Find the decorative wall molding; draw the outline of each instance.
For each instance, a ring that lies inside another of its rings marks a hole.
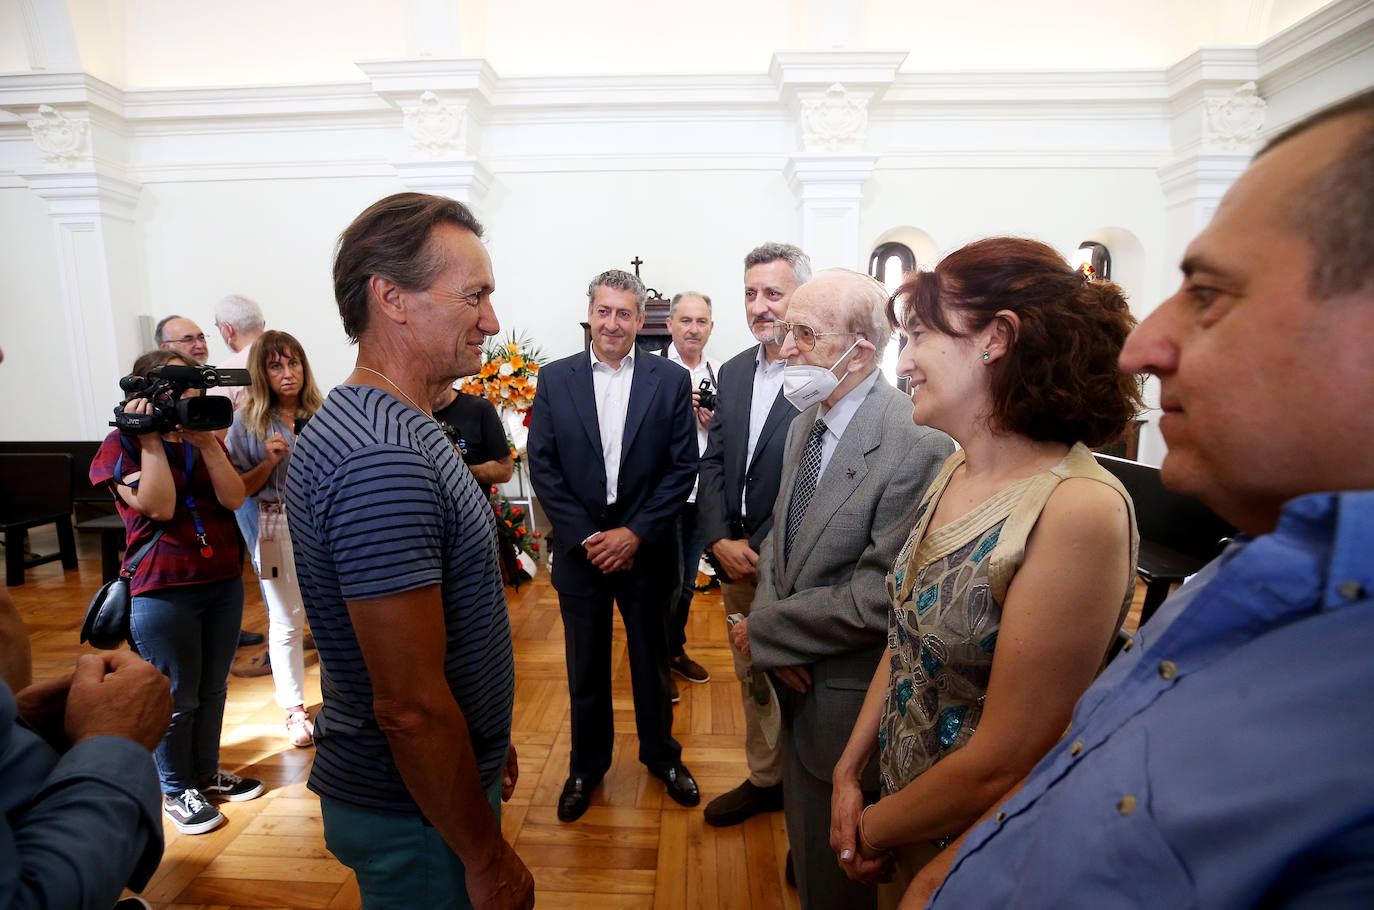
[[[810,153],[819,152],[864,152],[867,125],[867,112],[868,98],[866,94],[851,94],[841,83],[834,83],[820,96],[801,99],[800,121],[803,151]]]
[[[132,223],[142,187],[137,183],[87,167],[82,169],[21,171],[17,174],[33,192],[48,203],[50,215],[56,218],[73,218],[91,220],[109,217]]]
[[[434,158],[448,157],[466,152],[466,104],[445,104],[433,91],[424,91],[416,104],[403,106],[405,128],[411,140],[411,148],[419,154]]]
[[[1164,70],[904,72],[905,51],[791,51],[775,53],[766,73],[670,74],[502,78],[482,59],[361,60],[362,80],[344,83],[124,90],[78,71],[38,71],[0,76],[0,187],[19,184],[12,175],[73,159],[40,149],[28,125],[44,104],[85,127],[88,157],[76,163],[140,183],[397,175],[396,162],[478,158],[491,174],[591,170],[779,169],[799,151],[872,149],[882,155],[881,167],[1157,167],[1164,162],[1245,144],[1222,100],[1246,82],[1258,81],[1258,94],[1271,98],[1281,82],[1374,52],[1374,5],[1364,0],[1338,0],[1257,47],[1205,48]],[[824,100],[836,84],[843,86],[845,104]]]
[[[71,118],[49,105],[39,105],[37,116],[27,120],[31,135],[45,163],[62,168],[74,168],[79,164],[89,162],[91,158],[87,137],[89,122],[85,119]]]
[[[1258,61],[1262,88],[1270,95],[1309,79],[1360,54],[1374,51],[1374,5],[1365,0],[1337,0],[1299,21],[1258,46]]]
[[[1204,100],[1205,121],[1203,141],[1204,147],[1210,150],[1231,151],[1250,151],[1254,147],[1264,123],[1267,104],[1258,94],[1256,83],[1250,80],[1237,88],[1229,96],[1208,98]]]

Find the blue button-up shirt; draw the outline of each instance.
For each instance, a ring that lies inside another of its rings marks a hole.
[[[16,703],[8,687],[0,680],[0,867],[0,907],[22,910],[26,908],[112,908],[124,886],[143,889],[157,867],[163,851],[161,800],[153,758],[143,746],[118,736],[99,736],[84,741],[60,755],[17,719]]]
[[[1274,533],[1238,541],[1169,600],[1080,700],[1067,736],[1034,768],[1024,787],[989,820],[972,830],[930,906],[938,908],[1127,908],[1374,907],[1374,577],[1374,491],[1302,496],[1287,504]]]

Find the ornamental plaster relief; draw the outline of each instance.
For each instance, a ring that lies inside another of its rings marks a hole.
[[[404,126],[411,139],[413,151],[432,158],[451,157],[464,154],[467,136],[467,121],[465,105],[444,104],[433,91],[425,91],[420,96],[418,103],[404,107]]]
[[[89,121],[72,119],[49,105],[43,104],[38,107],[38,116],[27,121],[33,139],[45,163],[62,168],[73,168],[90,162],[90,156],[87,145]]]
[[[824,152],[862,152],[864,148],[868,118],[867,106],[869,98],[848,92],[841,83],[833,83],[819,98],[803,98],[801,102],[802,151],[809,153]]]
[[[1257,140],[1265,119],[1267,104],[1258,94],[1256,83],[1251,81],[1244,83],[1225,98],[1207,98],[1204,103],[1205,107],[1204,146],[1211,151],[1247,151]]]

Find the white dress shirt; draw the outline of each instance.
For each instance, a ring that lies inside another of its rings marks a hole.
[[[783,385],[785,358],[777,357],[770,363],[763,357],[763,345],[759,345],[756,354],[756,374],[754,379],[749,422],[748,445],[745,464],[746,480],[742,486],[741,503],[741,514],[747,514],[747,470],[751,463],[766,420],[780,389]]]
[[[613,505],[617,500],[621,448],[634,369],[634,348],[624,356],[617,370],[598,358],[594,348],[589,351],[590,356],[597,415],[606,476],[606,502]]]
[[[847,427],[878,378],[879,370],[875,369],[828,411],[822,403],[819,415],[825,421],[827,428],[822,444],[822,454],[818,477],[822,477],[834,452]]]
[[[670,342],[666,349],[666,355],[669,360],[688,370],[691,377],[691,387],[695,392],[703,379],[709,379],[714,388],[720,366],[718,362],[712,361],[703,356],[695,367],[688,367],[682,359],[674,343]],[[694,412],[698,442],[698,454],[700,458],[707,446],[708,431],[696,421]],[[698,490],[698,481],[694,480],[693,487],[686,502],[695,503]]]

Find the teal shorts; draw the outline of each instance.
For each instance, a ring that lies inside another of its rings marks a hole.
[[[437,831],[418,816],[400,816],[370,811],[321,797],[326,848],[342,863],[355,871],[364,910],[411,910],[415,908],[434,908],[438,910],[469,910],[473,906],[467,895],[463,862]],[[499,824],[501,776],[484,792]]]

